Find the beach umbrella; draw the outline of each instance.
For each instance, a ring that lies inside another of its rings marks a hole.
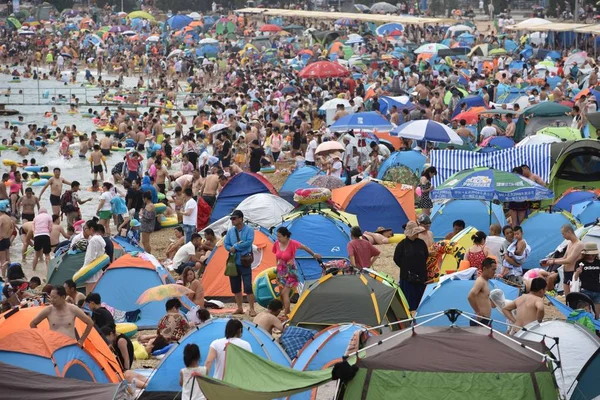
[[[199,20],[194,20],[188,24],[187,27],[196,28],[200,28],[204,26],[203,22]]]
[[[187,15],[187,16],[193,19],[194,20],[202,20],[202,15],[197,12],[193,12]]]
[[[20,22],[17,18],[13,17],[8,17],[6,20],[7,24],[15,29],[20,29],[22,26]]]
[[[450,143],[462,146],[463,142],[460,136],[452,129],[438,122],[430,120],[417,120],[407,122],[393,129],[390,133],[391,135],[410,139],[443,143]]]
[[[199,41],[199,44],[203,45],[208,44],[218,44],[219,42],[219,41],[213,38],[204,38]]]
[[[503,48],[495,48],[497,49],[492,49],[489,53],[490,56],[494,56],[505,55],[507,54],[507,51]]]
[[[421,46],[415,50],[414,51],[415,54],[428,53],[433,54],[437,54],[438,51],[444,49],[449,49],[449,47],[439,43],[429,43]]]
[[[108,31],[108,32],[115,33],[122,33],[128,31],[130,28],[127,26],[112,26]]]
[[[344,181],[339,178],[335,176],[329,175],[315,175],[306,182],[313,187],[324,188],[331,190],[339,188],[346,186]]]
[[[404,109],[413,110],[417,106],[409,100],[411,99],[407,96],[381,96],[379,100],[380,100],[380,107],[379,111],[385,114],[394,106],[400,111]]]
[[[121,33],[121,35],[126,36],[135,36],[137,33],[135,31],[131,30],[127,30],[127,31]]]
[[[175,49],[177,50],[173,50],[167,57],[167,58],[171,58],[179,55],[184,52],[180,49]]]
[[[566,58],[564,65],[566,66],[570,66],[574,63],[575,63],[579,66],[581,66],[586,62],[587,58],[587,53],[583,51],[571,54],[570,56]]]
[[[364,43],[364,38],[361,36],[357,34],[349,34],[348,36],[348,40],[344,43],[348,44]]]
[[[329,129],[333,132],[342,132],[352,130],[367,130],[371,131],[375,130],[382,131],[389,131],[395,126],[378,113],[374,111],[369,112],[363,112],[351,114],[341,117],[331,125]]]
[[[371,14],[375,14],[382,13],[382,14],[389,13],[394,13],[398,11],[397,7],[389,3],[385,2],[380,2],[373,4],[370,8],[370,12]]]
[[[193,21],[194,20],[190,17],[186,15],[175,15],[171,17],[166,21],[166,22],[169,27],[173,30],[177,30],[181,29],[185,27]]]
[[[345,77],[350,75],[350,72],[342,66],[340,64],[329,61],[318,61],[310,64],[301,70],[298,74],[300,78],[326,78]]]
[[[458,114],[453,118],[451,119],[454,120],[459,121],[463,119],[466,121],[467,125],[473,125],[477,123],[479,119],[479,113],[483,111],[487,111],[485,107],[473,107],[467,111],[462,112]]]
[[[362,4],[354,4],[354,7],[361,13],[367,13],[370,11],[370,7],[366,5]]]
[[[283,29],[279,26],[274,24],[265,24],[267,25],[263,25],[260,29],[261,32],[278,32],[282,30]]]
[[[18,29],[18,34],[21,35],[34,35],[35,33],[34,31],[25,29],[20,29],[19,31]]]
[[[63,56],[63,57],[72,59],[73,57],[70,53],[66,52],[64,52],[60,54]]]
[[[357,24],[357,22],[356,21],[349,18],[340,18],[335,21],[335,24],[343,26],[356,26]]]
[[[151,42],[158,42],[160,39],[161,38],[157,35],[153,35],[149,36],[146,40],[146,41]]]
[[[377,27],[375,31],[377,35],[382,36],[388,36],[391,32],[396,31],[398,31],[402,32],[405,30],[404,26],[400,23],[394,22],[390,22],[392,23],[387,23]]]
[[[148,20],[155,21],[155,17],[148,13],[149,12],[141,11],[134,11],[130,13],[129,12],[128,17],[129,19],[133,19],[137,18],[144,19]]]
[[[334,140],[330,140],[322,143],[318,145],[315,151],[315,154],[329,154],[333,152],[337,152],[342,151],[342,153],[345,149],[345,148],[343,144],[339,142]]]
[[[296,88],[293,86],[289,85],[285,87],[281,90],[281,93],[285,95],[295,93],[297,92],[297,88]]]
[[[217,100],[210,100],[206,103],[214,107],[217,107],[223,109],[221,110],[225,110],[226,107],[225,106],[223,103]]]
[[[138,304],[143,304],[156,301],[160,301],[171,298],[183,297],[189,294],[195,293],[191,289],[179,284],[167,284],[165,285],[161,285],[149,288],[140,295],[136,302]]]
[[[467,169],[454,174],[441,185],[434,189],[431,193],[432,200],[455,199],[469,199],[476,200],[510,202],[537,201],[552,198],[555,194],[550,190],[518,174],[485,167],[477,167],[475,168]]]
[[[212,134],[213,133],[221,131],[229,128],[229,125],[223,124],[216,124],[209,128],[208,133]]]

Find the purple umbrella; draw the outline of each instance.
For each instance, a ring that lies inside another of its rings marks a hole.
[[[110,28],[109,32],[112,33],[121,33],[130,30],[130,28],[126,26],[114,26]]]

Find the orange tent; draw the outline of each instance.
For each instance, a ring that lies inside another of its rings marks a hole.
[[[15,351],[33,355],[42,354],[45,350],[39,343],[45,343],[45,348],[49,349],[68,344],[73,340],[62,334],[50,331],[48,321],[44,320],[35,330],[29,329],[30,323],[46,306],[41,306],[12,310],[0,315],[0,345],[0,350],[13,351],[8,348],[11,339],[18,338],[13,342],[18,344],[20,350]],[[108,382],[119,383],[124,380],[122,368],[114,355],[100,334],[96,329],[92,329],[83,346],[85,351],[98,365],[106,375]],[[74,325],[78,335],[82,335],[87,325],[77,318]],[[43,342],[40,342],[38,336],[43,337]],[[33,335],[27,331],[34,331]],[[37,337],[34,332],[38,332]],[[28,366],[20,365],[26,368]]]
[[[392,136],[389,132],[385,132],[373,131],[374,135],[378,137],[381,143],[382,141],[390,143],[393,146],[395,150],[400,150],[398,149],[404,148],[403,141],[400,137],[396,136]]]
[[[228,277],[224,275],[227,259],[229,254],[222,244],[213,252],[208,262],[201,281],[204,289],[204,295],[208,298],[233,298]],[[254,263],[252,267],[253,282],[257,275],[266,269],[276,265],[276,259],[272,250],[273,246],[273,241],[262,231],[256,228],[253,244],[256,248],[254,252]]]

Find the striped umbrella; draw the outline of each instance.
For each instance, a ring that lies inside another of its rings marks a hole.
[[[390,133],[391,135],[416,140],[446,143],[450,143],[460,145],[464,144],[461,138],[456,132],[445,125],[435,121],[429,120],[418,120],[407,122],[393,129]]]

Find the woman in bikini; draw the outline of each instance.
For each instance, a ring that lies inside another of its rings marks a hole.
[[[481,272],[483,260],[489,256],[490,252],[489,248],[485,246],[486,237],[487,237],[485,233],[481,231],[478,231],[471,237],[473,244],[467,251],[464,256],[464,260],[469,261],[471,267],[476,267],[480,273]]]

